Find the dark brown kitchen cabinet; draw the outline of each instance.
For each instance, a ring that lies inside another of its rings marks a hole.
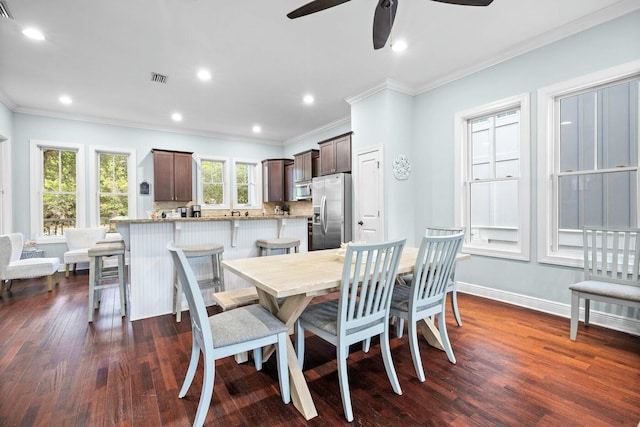
[[[192,200],[192,153],[161,150],[153,149],[154,167],[154,193],[155,201],[173,201],[188,202]]]
[[[291,163],[291,159],[268,159],[263,161],[263,202],[281,202],[285,201],[285,165]]]
[[[344,172],[351,172],[351,132],[346,134],[318,143],[320,147],[319,152],[319,164],[320,166],[319,175],[325,175]]]
[[[319,150],[312,149],[294,155],[294,182],[300,182],[311,181],[313,177],[317,176],[317,162],[315,161],[319,156]]]

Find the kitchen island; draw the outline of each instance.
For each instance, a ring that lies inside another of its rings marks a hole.
[[[201,245],[215,243],[224,245],[223,260],[258,256],[258,249],[255,244],[256,240],[283,237],[292,237],[300,240],[300,252],[306,252],[308,239],[307,215],[284,216],[280,215],[257,216],[143,219],[116,219],[112,220],[125,242],[126,248],[129,252],[129,319],[135,320],[172,313],[174,268],[172,259],[166,247],[168,242],[174,241],[177,246]],[[210,272],[210,261],[204,258],[190,260],[197,278]],[[246,282],[235,275],[224,272],[225,289],[234,289],[249,286]],[[205,295],[205,303],[212,301],[210,295]]]

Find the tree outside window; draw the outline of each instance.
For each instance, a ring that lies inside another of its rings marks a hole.
[[[246,205],[250,204],[250,187],[251,167],[253,166],[245,163],[237,163],[235,172],[236,174],[236,193],[237,201],[238,205]]]
[[[220,205],[224,204],[225,198],[224,165],[224,161],[201,160],[203,191],[203,203],[207,205]]]
[[[58,149],[44,148],[42,152],[42,213],[43,217],[42,234],[46,236],[62,236],[65,228],[76,227],[77,212],[76,187],[76,161],[77,153],[73,151]]]
[[[98,196],[100,225],[106,227],[112,232],[113,225],[110,221],[111,218],[119,216],[127,216],[129,211],[128,201],[129,197],[128,157],[126,154],[98,153],[99,171],[99,192]]]

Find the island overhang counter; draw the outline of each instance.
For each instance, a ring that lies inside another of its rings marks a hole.
[[[173,289],[174,268],[172,259],[166,247],[172,241],[179,246],[193,246],[216,243],[224,246],[223,260],[259,256],[256,240],[283,237],[292,237],[300,240],[300,252],[307,252],[308,231],[307,216],[301,215],[289,216],[272,215],[268,216],[177,218],[147,219],[113,219],[116,228],[124,240],[126,248],[129,252],[128,311],[130,321],[173,313]],[[224,273],[225,288],[229,290],[249,286],[244,280],[233,274]],[[190,261],[198,278],[211,272],[210,262],[203,258]],[[213,301],[210,295],[203,294],[206,303]]]

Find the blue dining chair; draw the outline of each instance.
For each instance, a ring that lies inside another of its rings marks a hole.
[[[389,341],[389,324],[388,319],[390,300],[396,278],[398,266],[405,243],[405,239],[377,244],[352,244],[348,246],[345,256],[339,298],[308,306],[302,313],[296,323],[296,345],[298,361],[302,369],[304,357],[304,333],[307,329],[336,347],[339,382],[345,418],[349,421],[353,421],[353,413],[349,388],[346,362],[349,354],[349,346],[375,336],[380,336],[383,361],[387,375],[396,394],[402,394],[391,356]]]
[[[202,390],[193,426],[202,426],[206,417],[213,391],[215,371],[215,360],[266,346],[272,344],[276,344],[278,373],[282,399],[285,404],[290,403],[290,394],[286,344],[288,337],[288,327],[262,306],[254,304],[233,309],[209,317],[194,273],[183,251],[170,243],[166,246],[172,256],[178,276],[183,286],[183,292],[188,302],[192,328],[192,349],[190,362],[183,385],[179,393],[179,398],[184,398],[194,378],[201,352],[204,360],[204,377]]]

